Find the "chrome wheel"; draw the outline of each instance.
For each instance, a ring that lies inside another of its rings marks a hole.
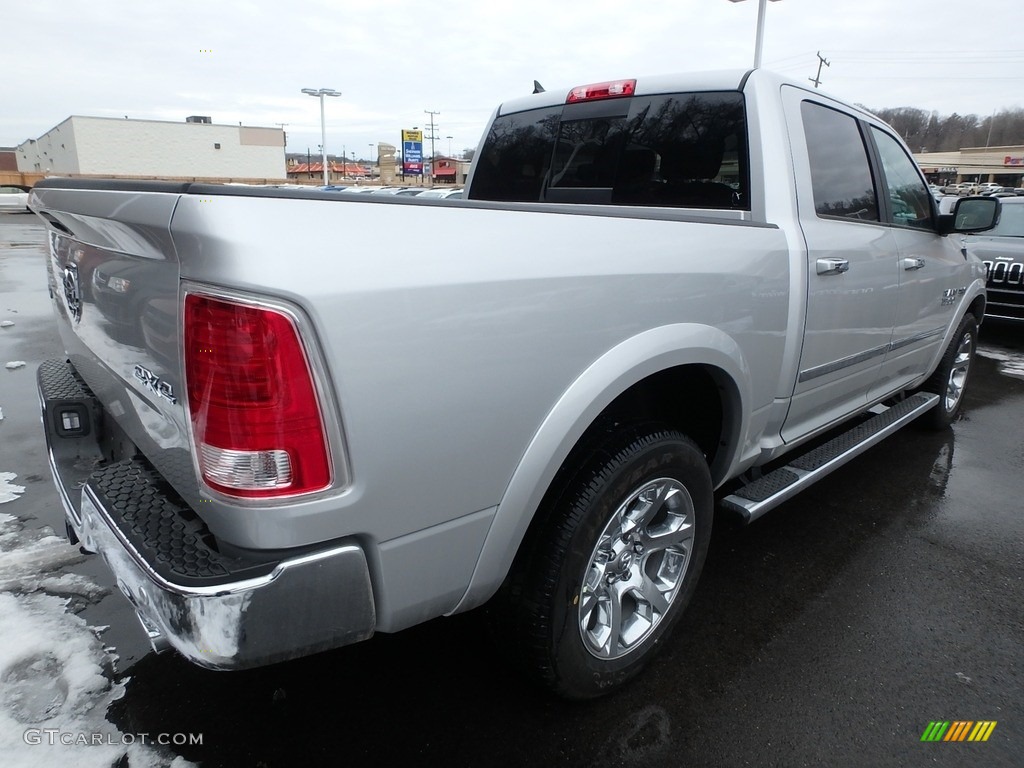
[[[945,349],[937,367],[925,383],[920,387],[921,391],[936,394],[939,398],[938,404],[921,418],[921,424],[930,429],[946,429],[957,420],[965,400],[964,395],[977,342],[977,323],[972,313],[968,312],[961,320],[949,343]]]
[[[946,411],[951,412],[956,409],[962,397],[969,372],[969,368],[973,354],[974,340],[973,332],[968,331],[963,334],[949,370],[943,404]]]
[[[599,537],[583,576],[579,599],[578,622],[584,645],[591,655],[601,659],[614,659],[624,656],[642,644],[668,612],[679,591],[691,559],[695,530],[694,502],[685,486],[676,479],[663,477],[649,481],[631,491],[609,520]]]
[[[561,696],[586,700],[609,693],[637,675],[666,642],[694,593],[711,538],[714,497],[712,480],[706,458],[698,444],[682,433],[652,421],[597,431],[578,460],[569,460],[538,515],[537,525],[502,589],[506,609],[493,612],[498,636],[512,640],[512,650],[537,680]]]

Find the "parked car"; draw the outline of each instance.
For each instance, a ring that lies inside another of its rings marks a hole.
[[[5,185],[0,187],[0,211],[7,212],[30,212],[28,205],[28,200],[30,187],[18,185]]]
[[[971,189],[971,193],[977,195],[987,195],[1002,189],[1002,185],[992,182],[983,182],[974,184]]]
[[[449,188],[435,187],[423,191],[418,197],[425,199],[437,199],[462,198],[462,188]]]
[[[1024,196],[1000,197],[1001,215],[996,227],[983,233],[963,236],[968,252],[982,260],[986,267],[988,300],[985,317],[1024,322]]]
[[[397,195],[411,189],[420,189],[418,188],[412,188],[404,186],[390,187],[392,186],[386,186],[384,187],[380,187],[372,190],[372,194],[379,195]]]

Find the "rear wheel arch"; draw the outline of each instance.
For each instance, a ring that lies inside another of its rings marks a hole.
[[[640,380],[617,396],[588,427],[566,456],[533,513],[525,534],[517,543],[516,558],[531,548],[533,539],[545,524],[544,511],[551,508],[554,497],[562,493],[572,477],[617,433],[636,430],[637,426],[654,424],[683,434],[699,448],[715,482],[719,479],[714,470],[720,468],[724,474],[738,442],[740,401],[738,391],[730,377],[721,369],[705,365],[683,365],[664,370]]]
[[[642,379],[623,392],[606,408],[577,443],[577,448],[593,438],[593,431],[607,431],[609,424],[656,422],[683,433],[696,443],[703,453],[716,482],[723,479],[737,447],[742,423],[742,400],[735,382],[723,369],[711,365],[692,364],[672,367]]]
[[[696,324],[677,324],[651,329],[624,341],[597,359],[568,387],[543,420],[523,454],[501,498],[469,584],[453,614],[481,605],[493,596],[507,576],[548,492],[566,467],[578,464],[594,437],[606,434],[610,426],[654,420],[695,440],[711,469],[712,482],[718,486],[734,462],[744,431],[748,426],[750,370],[742,348],[723,330]]]

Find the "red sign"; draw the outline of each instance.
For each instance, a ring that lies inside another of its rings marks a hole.
[[[1004,166],[1024,166],[1024,156],[1017,157],[1009,156],[1004,156]]]

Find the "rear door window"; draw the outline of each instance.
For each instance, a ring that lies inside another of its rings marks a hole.
[[[825,217],[837,217],[865,221],[879,221],[879,212],[876,194],[865,144],[856,119],[839,111],[811,102],[802,102],[801,110],[811,174],[811,184],[816,214]]]
[[[470,197],[474,199],[705,208],[749,209],[749,181],[744,102],[739,92],[716,92],[613,99],[573,104],[499,117],[492,125],[475,171]]]

